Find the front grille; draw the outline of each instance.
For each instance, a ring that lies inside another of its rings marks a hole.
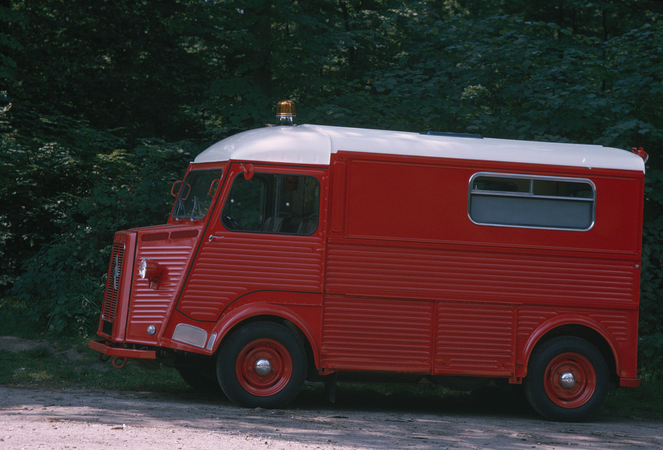
[[[107,276],[107,280],[102,307],[102,319],[107,322],[113,322],[115,317],[120,283],[124,259],[125,245],[121,243],[114,243],[113,247]]]

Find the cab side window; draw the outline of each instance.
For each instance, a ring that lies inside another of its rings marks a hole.
[[[222,216],[223,225],[229,230],[236,231],[309,235],[317,231],[320,188],[318,180],[310,176],[256,173],[248,181],[243,174],[237,175],[223,209]]]

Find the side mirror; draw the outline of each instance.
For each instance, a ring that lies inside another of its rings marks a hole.
[[[183,185],[183,180],[179,180],[174,182],[171,189],[171,195],[176,198],[177,198],[178,195],[181,188],[182,183]],[[177,192],[175,192],[176,188],[178,185]]]
[[[220,179],[216,179],[211,182],[210,187],[208,193],[209,196],[213,198],[216,192],[215,185],[217,186],[217,190],[220,184],[221,180]]]
[[[246,164],[248,165],[241,164],[240,167],[244,173],[244,177],[247,181],[251,180],[254,174],[254,168],[252,164]]]

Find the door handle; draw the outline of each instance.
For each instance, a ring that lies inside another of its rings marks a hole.
[[[209,235],[208,241],[211,242],[212,242],[213,239],[221,239],[224,237],[222,236]]]

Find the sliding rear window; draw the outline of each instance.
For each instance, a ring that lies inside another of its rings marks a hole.
[[[594,223],[596,192],[594,184],[589,180],[585,179],[548,177],[487,173],[477,173],[470,179],[468,212],[471,220],[477,224],[499,226],[576,230],[581,231],[589,230]]]

